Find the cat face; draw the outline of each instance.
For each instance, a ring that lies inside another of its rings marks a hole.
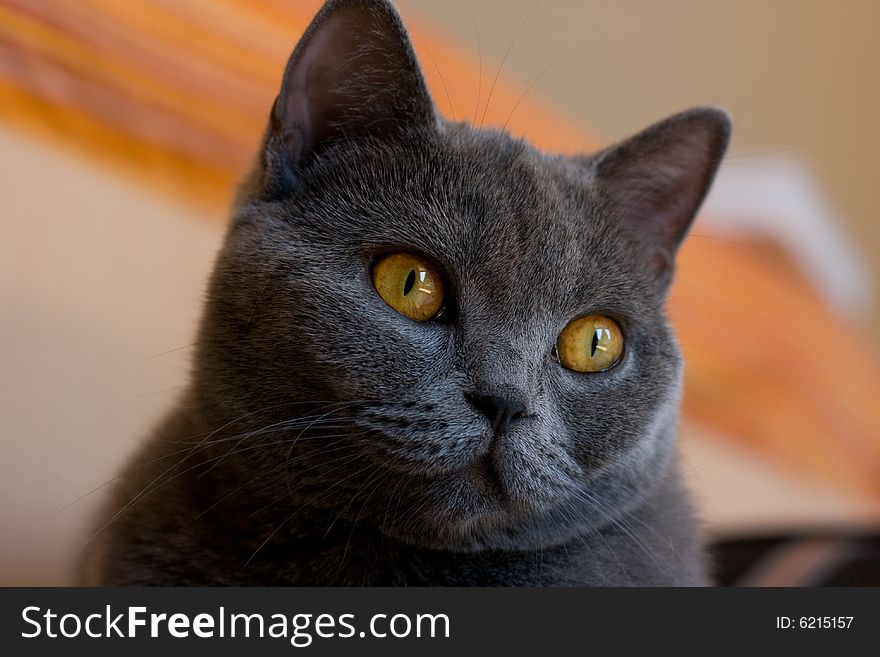
[[[597,155],[575,158],[546,155],[502,132],[439,120],[398,17],[387,3],[378,1],[328,2],[291,57],[257,169],[243,189],[213,280],[200,341],[196,383],[202,405],[224,420],[243,417],[258,448],[231,453],[232,462],[263,476],[260,490],[297,504],[331,510],[347,520],[374,524],[387,535],[425,546],[462,549],[540,545],[604,523],[612,509],[636,503],[669,468],[682,362],[662,309],[674,252],[703,197],[726,144],[729,127],[724,113],[708,109],[687,111]],[[589,359],[610,344],[615,356],[596,368],[571,366],[580,343]],[[418,283],[424,286],[423,315],[400,302]],[[605,324],[572,334],[572,321],[595,316]]]

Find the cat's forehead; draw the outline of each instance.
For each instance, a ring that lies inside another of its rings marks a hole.
[[[363,155],[350,170],[357,173],[352,178],[338,177],[342,186],[357,187],[357,193],[343,189],[343,195],[367,200],[365,207],[352,209],[353,215],[362,212],[370,217],[372,230],[367,229],[365,237],[391,240],[414,241],[433,251],[428,254],[474,265],[481,261],[531,259],[534,266],[549,262],[555,266],[578,265],[589,242],[597,236],[608,232],[594,199],[587,168],[565,158],[545,155],[524,142],[498,132],[480,133],[471,129],[458,129],[426,143],[415,143]]]
[[[587,166],[567,158],[547,155],[502,132],[481,133],[465,128],[424,147],[404,150],[383,165],[397,171],[393,177],[402,182],[389,190],[376,183],[375,194],[391,193],[387,201],[397,207],[378,222],[387,237],[407,241],[452,269],[450,275],[479,287],[498,286],[511,290],[539,284],[547,292],[574,293],[578,285],[596,285],[592,278],[612,275],[627,263],[625,240],[597,201]]]

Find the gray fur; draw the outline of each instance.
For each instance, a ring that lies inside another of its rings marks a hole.
[[[291,58],[258,163],[241,190],[210,284],[189,391],[126,470],[102,524],[90,565],[93,582],[109,584],[208,584],[701,585],[707,582],[701,539],[677,471],[675,439],[682,371],[681,356],[662,312],[675,252],[707,189],[728,141],[729,121],[722,111],[706,108],[689,110],[597,155],[569,158],[545,154],[503,132],[442,121],[433,109],[402,25],[391,5],[381,0],[337,0],[326,4]],[[370,283],[371,262],[382,253],[416,251],[436,263],[446,277],[447,308],[437,320],[417,324],[388,307]],[[554,357],[555,340],[568,321],[591,313],[614,317],[627,336],[623,359],[604,373],[580,374],[563,368]],[[467,401],[469,393],[517,399],[527,412],[494,437],[488,419]],[[320,61],[321,71],[298,70]]]

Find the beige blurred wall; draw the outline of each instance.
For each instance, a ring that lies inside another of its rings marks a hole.
[[[529,84],[548,68],[532,91],[547,97],[602,138],[619,138],[673,112],[695,104],[718,104],[732,112],[736,125],[732,155],[783,151],[801,156],[815,171],[871,266],[875,295],[869,317],[874,335],[880,337],[880,306],[876,292],[880,287],[880,222],[876,215],[876,186],[880,150],[880,2],[865,0],[482,0],[396,0],[403,11],[427,16],[475,52],[481,50],[485,64],[483,97],[509,47],[504,69]],[[760,166],[760,158],[749,157],[747,166]]]
[[[94,531],[93,517],[122,463],[171,404],[185,383],[196,322],[200,313],[207,275],[222,238],[223,225],[206,215],[155,194],[135,182],[82,157],[13,130],[0,121],[0,586],[70,584],[83,547]]]

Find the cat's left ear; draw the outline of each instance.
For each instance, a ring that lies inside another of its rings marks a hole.
[[[624,221],[651,252],[652,260],[649,264],[660,278],[668,278],[678,246],[684,238],[711,184],[728,144],[732,127],[729,114],[717,108],[699,107],[675,115],[650,127],[627,140],[603,150],[590,159],[596,187],[601,197],[620,221]]]
[[[281,88],[273,109],[271,123],[264,145],[264,162],[270,176],[292,182],[309,161],[337,142],[367,137],[382,139],[415,129],[429,129],[436,126],[438,118],[402,20],[389,0],[328,0],[303,34],[286,67]]]

